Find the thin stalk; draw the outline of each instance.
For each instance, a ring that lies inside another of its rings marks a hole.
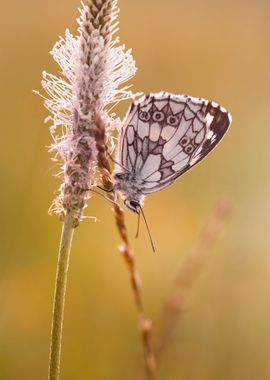
[[[67,214],[63,223],[61,240],[59,250],[57,268],[55,288],[53,309],[52,322],[51,339],[50,344],[49,367],[48,380],[58,380],[60,372],[60,362],[61,350],[62,336],[64,312],[66,288],[70,254],[71,247],[74,230],[74,219],[72,214]]]
[[[194,297],[195,285],[209,260],[213,248],[221,234],[231,214],[232,206],[230,199],[226,197],[222,196],[216,201],[208,221],[205,225],[199,237],[195,243],[190,253],[186,256],[179,269],[170,292],[165,303],[160,317],[159,326],[157,329],[156,338],[154,342],[154,349],[156,355],[160,362],[162,356],[169,344],[174,334],[177,323],[179,323],[191,305]]]
[[[156,360],[160,363],[162,357],[169,345],[174,335],[176,326],[181,320],[191,305],[193,300],[195,285],[210,257],[211,251],[221,234],[231,214],[232,206],[230,199],[226,197],[221,197],[216,203],[208,221],[204,227],[199,237],[195,243],[192,250],[181,264],[169,294],[164,304],[156,334],[153,344],[153,351],[155,354]],[[145,380],[144,368],[138,368],[137,374],[136,372],[133,380]]]
[[[136,267],[135,256],[131,249],[128,239],[128,233],[125,221],[125,215],[123,210],[117,202],[113,206],[113,210],[117,227],[122,243],[119,249],[125,262],[129,275],[136,306],[138,315],[138,325],[142,340],[147,375],[149,379],[154,378],[156,371],[156,362],[152,347],[152,324],[145,314],[142,301],[142,295],[140,277]],[[100,117],[97,114],[95,118],[96,128],[94,135],[96,141],[97,155],[97,160],[103,186],[108,191],[114,187],[111,179],[112,171],[109,160],[105,143],[106,139],[106,129],[105,125]],[[108,195],[112,202],[114,199],[114,195],[110,192]]]

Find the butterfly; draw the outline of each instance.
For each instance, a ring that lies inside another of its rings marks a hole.
[[[142,209],[144,199],[146,195],[160,190],[170,185],[178,178],[207,156],[220,141],[228,129],[232,120],[230,115],[222,106],[207,100],[184,95],[176,95],[162,92],[147,95],[132,104],[123,124],[120,137],[117,157],[115,161],[121,167],[115,170],[113,175],[114,191],[118,191],[122,197],[127,208],[139,214]]]

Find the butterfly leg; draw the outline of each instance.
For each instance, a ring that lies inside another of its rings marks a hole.
[[[114,203],[117,204],[117,193],[118,192],[114,191]]]
[[[108,193],[110,193],[114,191],[114,188],[113,187],[110,189],[109,190],[104,188],[100,186],[95,186],[98,188]]]
[[[95,190],[91,189],[88,190],[102,197],[106,200],[108,201],[114,205],[118,205],[117,200],[117,194],[118,193],[114,192],[114,200],[112,200],[106,196],[102,194]]]

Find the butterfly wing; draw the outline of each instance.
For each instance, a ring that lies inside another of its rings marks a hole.
[[[220,141],[230,126],[231,116],[224,108],[208,100],[195,98],[182,95],[172,95],[167,93],[149,94],[133,104],[127,116],[120,140],[119,157],[119,163],[143,183],[140,189],[143,194],[157,191],[169,185],[203,159]]]

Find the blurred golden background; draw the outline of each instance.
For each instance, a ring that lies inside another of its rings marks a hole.
[[[156,255],[152,253],[146,230],[142,227],[140,237],[135,242],[136,216],[128,212],[127,222],[143,283],[143,296],[147,315],[152,318],[155,331],[162,306],[178,268],[196,241],[219,195],[224,193],[233,201],[233,212],[222,236],[218,241],[196,286],[194,301],[179,323],[171,344],[167,347],[159,367],[158,380],[265,380],[270,378],[270,235],[269,231],[270,209],[269,145],[270,131],[269,105],[270,101],[270,4],[268,0],[246,1],[237,0],[151,1],[120,0],[120,35],[122,43],[132,48],[139,70],[134,81],[134,90],[149,93],[163,90],[211,99],[221,104],[230,111],[233,117],[232,127],[222,142],[208,158],[172,186],[147,198],[145,210],[158,251]],[[56,264],[61,225],[56,217],[49,217],[47,212],[59,183],[53,176],[57,170],[45,149],[51,142],[48,126],[42,123],[47,114],[40,98],[30,91],[40,88],[41,71],[45,69],[56,74],[58,69],[48,52],[67,27],[75,32],[78,0],[3,2],[0,18],[1,38],[0,82],[1,86],[1,175],[0,338],[0,380],[45,379],[47,372],[51,314]],[[126,270],[117,249],[119,241],[109,204],[99,197],[93,197],[85,214],[96,216],[101,222],[84,221],[76,231],[72,252],[66,305],[62,359],[62,379],[133,379],[138,367],[142,365],[142,347],[137,331],[136,312]],[[122,104],[119,113],[123,116],[129,104]]]

